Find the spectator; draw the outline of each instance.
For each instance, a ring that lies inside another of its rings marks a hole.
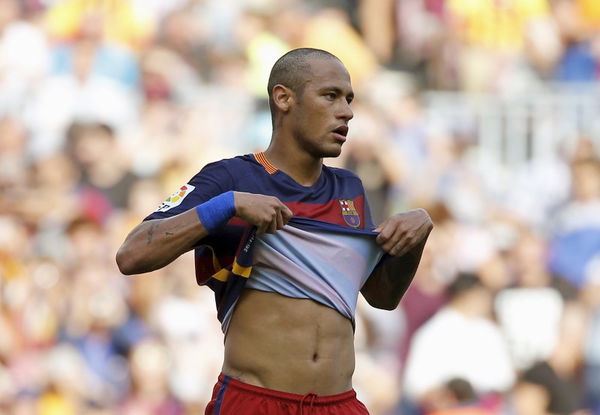
[[[459,274],[449,288],[449,303],[418,329],[413,338],[406,365],[404,384],[406,396],[418,404],[432,389],[439,387],[454,377],[460,377],[468,381],[477,393],[492,392],[504,392],[510,389],[514,381],[514,374],[508,349],[501,331],[490,318],[492,305],[490,292],[482,285],[477,276],[468,274]]]
[[[368,190],[375,218],[388,211],[426,205],[437,223],[413,284],[395,315],[359,312],[356,329],[357,359],[355,387],[380,415],[412,414],[398,408],[397,401],[417,399],[408,384],[419,356],[427,363],[458,349],[441,369],[484,338],[467,342],[457,333],[434,329],[440,321],[454,321],[468,333],[490,330],[496,340],[501,326],[509,347],[488,339],[503,357],[504,379],[517,378],[503,403],[478,377],[456,370],[433,381],[426,411],[465,411],[469,405],[498,413],[600,411],[600,267],[598,238],[600,185],[597,75],[600,10],[597,0],[405,0],[361,1],[239,0],[65,0],[0,0],[0,379],[0,414],[25,414],[198,413],[210,391],[205,386],[215,370],[212,357],[220,352],[212,298],[184,270],[191,257],[146,277],[123,280],[114,266],[114,254],[126,231],[207,161],[262,149],[269,142],[270,122],[260,79],[272,56],[290,47],[321,46],[339,55],[349,65],[355,87],[354,115],[343,154],[345,165],[360,174]],[[459,272],[477,274],[487,290],[478,286],[448,303],[447,292]],[[408,347],[431,336],[439,339],[435,345]],[[479,357],[479,349],[464,358],[468,369]],[[498,320],[489,321],[491,299]],[[563,399],[555,393],[557,384],[568,395]],[[137,362],[148,357],[152,363],[142,368]],[[463,384],[449,379],[461,375]],[[427,364],[421,373],[437,368]],[[476,317],[464,317],[470,308]]]
[[[516,282],[515,286],[504,289],[497,294],[495,304],[496,315],[510,347],[512,359],[517,368],[526,369],[538,361],[549,359],[559,342],[560,332],[560,325],[564,310],[563,300],[558,289],[552,287],[554,281],[546,266],[544,242],[540,236],[526,231],[522,231],[512,250],[513,260],[513,271],[515,275]]]
[[[597,213],[600,208],[600,161],[593,159],[575,160],[571,166],[572,197],[558,212],[554,229],[555,235],[552,242],[550,264],[552,270],[575,286],[581,288],[590,283],[594,284],[594,270],[591,266],[600,253],[600,218]]]

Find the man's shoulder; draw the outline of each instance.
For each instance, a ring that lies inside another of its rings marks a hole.
[[[251,154],[245,154],[229,158],[226,158],[206,164],[203,170],[207,168],[214,167],[222,167],[231,169],[240,168],[246,166],[254,166],[259,165]]]
[[[227,174],[231,175],[243,173],[245,170],[255,168],[259,165],[249,153],[244,155],[240,155],[230,158],[226,158],[208,163],[197,173],[192,180],[199,178],[205,175],[221,175],[219,174],[227,175]]]

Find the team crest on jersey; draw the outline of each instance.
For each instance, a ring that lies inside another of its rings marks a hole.
[[[191,193],[196,187],[189,184],[186,184],[182,186],[178,190],[171,195],[164,201],[160,204],[156,211],[161,212],[167,211],[181,204],[185,197]]]
[[[360,223],[360,217],[358,212],[355,208],[353,200],[341,199],[339,201],[341,208],[342,215],[346,223],[350,226],[355,228],[359,227]]]

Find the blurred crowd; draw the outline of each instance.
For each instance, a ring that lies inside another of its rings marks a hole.
[[[210,289],[195,286],[191,253],[184,255],[166,268],[143,276],[125,277],[119,273],[113,257],[128,231],[209,161],[262,150],[269,144],[271,125],[266,98],[266,83],[272,63],[290,48],[305,46],[323,48],[339,56],[350,70],[356,95],[350,133],[341,158],[326,162],[354,170],[363,180],[376,222],[392,213],[416,207],[426,208],[436,224],[413,284],[396,312],[376,310],[359,302],[356,337],[357,363],[354,388],[374,415],[489,414],[511,415],[600,414],[600,184],[599,139],[582,133],[543,160],[532,159],[518,167],[487,161],[477,138],[477,126],[463,120],[429,121],[425,91],[452,91],[462,94],[529,94],[556,84],[592,88],[600,73],[600,1],[589,0],[0,0],[0,414],[187,415],[202,413],[220,369],[223,342]]]

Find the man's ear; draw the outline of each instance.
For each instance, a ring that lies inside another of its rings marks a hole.
[[[278,84],[273,87],[272,96],[273,101],[276,107],[282,112],[288,112],[295,99],[295,95],[292,90],[285,86],[280,84]]]

